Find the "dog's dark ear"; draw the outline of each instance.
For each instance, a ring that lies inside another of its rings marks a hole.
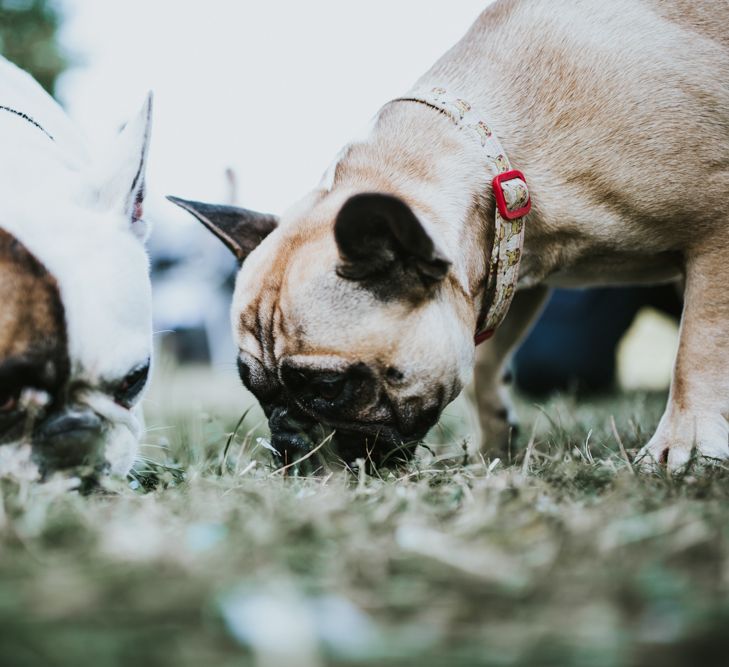
[[[278,218],[273,215],[260,213],[229,205],[218,205],[186,200],[168,195],[167,199],[189,212],[222,241],[233,253],[240,263],[275,229],[278,223]]]
[[[379,193],[365,193],[352,196],[344,205],[337,216],[334,232],[341,260],[336,270],[341,277],[352,280],[370,281],[392,277],[392,273],[399,270],[418,278],[428,286],[444,278],[450,266],[450,262],[431,237],[408,205],[396,196]]]

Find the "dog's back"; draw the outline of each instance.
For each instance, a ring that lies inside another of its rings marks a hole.
[[[658,15],[698,34],[722,44],[729,49],[729,5],[726,1],[704,0],[646,0],[646,4],[652,8]]]
[[[67,161],[72,161],[82,164],[88,158],[84,140],[81,135],[57,102],[51,98],[31,76],[4,58],[0,56],[0,134],[5,151],[17,157],[19,151],[9,152],[7,147],[28,141],[28,136],[38,132],[55,143],[56,147]]]
[[[454,80],[480,108],[486,109],[514,163],[528,173],[538,209],[549,209],[550,217],[574,225],[576,233],[602,234],[611,239],[626,216],[636,223],[636,238],[644,238],[647,228],[654,239],[665,233],[665,248],[687,242],[687,236],[710,230],[715,219],[713,202],[722,200],[729,190],[729,14],[729,2],[677,0],[616,0],[607,4],[599,0],[503,0],[486,9],[468,33],[422,79],[426,81]],[[676,186],[677,182],[692,183],[701,182],[700,193]],[[578,211],[591,211],[590,219],[581,219]]]

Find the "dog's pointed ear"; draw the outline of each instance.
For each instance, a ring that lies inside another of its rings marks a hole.
[[[152,93],[150,92],[138,114],[123,127],[109,153],[104,159],[102,164],[95,165],[96,174],[94,180],[97,184],[96,199],[100,208],[120,213],[127,219],[134,234],[142,240],[146,239],[147,227],[143,220],[143,203],[145,192],[145,172],[151,132],[152,104]]]
[[[379,193],[365,193],[352,196],[343,206],[336,218],[334,233],[341,261],[336,270],[341,277],[352,280],[369,281],[388,278],[397,269],[410,273],[427,285],[433,284],[443,279],[447,273],[451,263],[437,245],[410,207],[397,196]]]
[[[226,205],[218,205],[186,200],[168,195],[168,200],[189,212],[224,243],[236,257],[239,263],[243,262],[248,255],[275,229],[278,223],[278,219],[275,215],[259,213],[242,208]]]

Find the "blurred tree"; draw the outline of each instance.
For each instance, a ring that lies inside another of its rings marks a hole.
[[[57,40],[57,33],[62,21],[58,0],[0,0],[0,53],[19,66],[32,74],[36,79],[49,93],[53,94],[57,78],[64,70],[68,64],[67,59]]]

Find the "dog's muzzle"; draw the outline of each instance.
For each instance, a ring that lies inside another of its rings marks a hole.
[[[336,459],[347,464],[353,463],[356,459],[364,459],[378,465],[390,464],[411,458],[417,445],[425,433],[406,437],[390,427],[356,423],[333,425],[319,423],[293,405],[283,407],[274,407],[269,414],[269,425],[271,433],[271,443],[281,456],[284,463],[288,464],[296,462],[323,442],[328,436],[332,435],[326,453],[321,452],[325,459],[328,453]]]
[[[33,447],[34,453],[42,467],[47,470],[61,470],[86,465],[96,465],[102,458],[104,442],[105,422],[99,415],[87,408],[70,408],[47,416],[36,426],[33,436]]]

